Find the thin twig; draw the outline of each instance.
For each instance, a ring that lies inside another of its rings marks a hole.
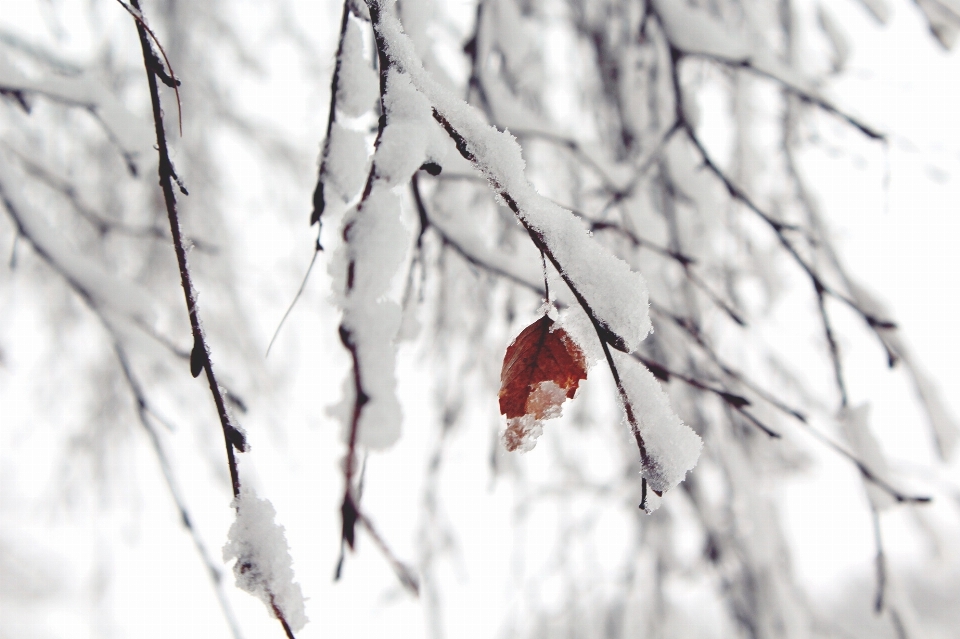
[[[158,75],[156,65],[151,63],[156,57],[148,37],[148,30],[142,18],[134,14],[141,45],[150,93],[159,159],[158,174],[170,225],[172,237],[194,341],[190,360],[191,372],[195,378],[202,372],[206,373],[207,382],[214,400],[222,428],[235,504],[239,507],[240,489],[239,473],[234,451],[243,452],[248,448],[244,434],[234,425],[227,409],[224,394],[214,374],[209,348],[200,320],[195,291],[186,258],[186,247],[182,236],[173,185],[175,180],[180,186],[181,192],[185,190],[177,177],[170,159],[163,122],[163,117],[157,81]],[[280,622],[288,639],[296,639],[282,612],[276,604],[272,602],[273,611]],[[140,9],[138,0],[131,0],[133,8],[139,13]]]
[[[877,614],[883,611],[885,603],[885,595],[887,579],[887,573],[886,560],[883,543],[879,510],[871,503],[870,507],[876,547],[875,566],[877,582],[876,589],[874,609]]]
[[[344,0],[342,11],[338,44],[333,75],[331,79],[328,117],[316,187],[313,196],[313,208],[310,219],[310,224],[320,223],[325,208],[324,179],[328,155],[330,149],[332,129],[336,118],[339,82],[345,38],[349,22],[350,8],[350,0]],[[315,249],[320,252],[321,248],[319,230]]]
[[[310,262],[297,291],[293,299],[286,310],[277,327],[269,343],[265,353],[265,358],[269,356],[272,347],[289,315],[300,298],[304,290],[317,258],[318,251],[314,251]]]
[[[150,61],[155,57],[146,28],[141,18],[137,18],[136,23],[142,49],[150,93],[159,159],[158,173],[165,204],[194,341],[191,356],[191,371],[196,378],[202,370],[206,373],[207,382],[214,400],[223,432],[233,494],[236,499],[240,494],[240,482],[234,450],[241,452],[246,450],[245,436],[233,424],[227,409],[221,388],[214,373],[210,357],[210,352],[200,320],[195,291],[187,262],[185,242],[182,235],[173,186],[175,174],[170,157],[163,122],[163,117],[156,72]],[[132,0],[133,7],[140,13],[139,0]]]
[[[234,639],[242,639],[242,634],[226,595],[223,590],[223,575],[218,565],[210,555],[197,529],[189,512],[160,439],[159,434],[150,422],[149,415],[156,417],[156,413],[150,406],[140,383],[134,375],[124,348],[106,319],[97,308],[93,308],[110,334],[116,356],[125,380],[136,402],[136,408],[139,420],[149,438],[169,492],[180,515],[181,523],[188,533],[212,583],[220,606],[228,626]]]
[[[138,25],[138,29],[146,32],[156,45],[162,56],[169,73],[160,65],[156,55],[150,47],[150,57],[145,57],[145,64],[164,84],[173,89],[175,93],[178,113],[179,134],[183,136],[182,115],[182,109],[179,91],[180,82],[177,78],[173,68],[163,47],[157,37],[147,24],[140,9],[138,0],[132,0],[133,8],[121,0],[116,0],[134,19]],[[144,56],[148,55],[145,49]]]

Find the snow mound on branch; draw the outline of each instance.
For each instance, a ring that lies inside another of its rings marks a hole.
[[[344,233],[347,258],[353,265],[352,279],[347,283],[351,297],[377,300],[387,292],[391,281],[406,253],[410,234],[400,219],[400,201],[396,194],[387,188],[376,186],[359,208],[353,208],[344,220]]]
[[[429,102],[411,83],[407,75],[392,69],[388,72],[384,102],[387,118],[385,127],[375,156],[376,176],[392,185],[404,184],[427,159],[440,161],[446,147],[442,144],[441,132],[433,118]]]
[[[628,355],[614,352],[613,358],[629,403],[645,446],[645,457],[641,473],[652,490],[662,493],[676,486],[697,463],[702,446],[702,440],[694,431],[684,424],[671,407],[669,399],[657,380],[648,369]]]
[[[391,300],[379,301],[365,300],[351,305],[344,313],[343,326],[350,331],[350,337],[355,345],[360,382],[367,399],[361,410],[357,436],[357,444],[372,450],[383,450],[393,445],[401,436],[402,410],[396,395],[396,350],[395,345],[402,318],[401,306]],[[351,407],[344,422],[343,441],[348,444],[351,427],[352,411],[355,391],[352,382],[345,397]]]
[[[402,413],[396,394],[395,362],[396,358],[395,345],[402,318],[401,308],[395,301],[381,299],[387,293],[392,279],[403,262],[410,240],[409,232],[400,220],[400,201],[388,185],[377,182],[364,202],[344,216],[344,241],[331,264],[333,273],[344,293],[339,303],[343,310],[342,335],[355,355],[358,379],[367,401],[363,404],[358,425],[357,443],[371,449],[386,449],[400,437]],[[343,411],[344,440],[348,442],[352,426],[352,409]],[[350,383],[350,388],[342,400],[352,406],[356,398],[355,390]]]
[[[347,31],[344,40],[344,46],[340,61],[340,71],[338,76],[337,99],[337,108],[349,117],[357,117],[370,110],[379,94],[378,78],[369,61],[363,57],[363,38],[360,28],[354,20],[348,19]]]
[[[233,505],[236,509],[237,516],[228,533],[228,541],[223,550],[224,561],[236,560],[233,569],[238,587],[260,598],[272,616],[278,617],[278,612],[294,632],[301,630],[309,620],[305,617],[304,598],[299,584],[295,583],[291,558],[283,527],[274,522],[276,511],[268,500],[258,498],[252,489],[244,487]]]
[[[548,249],[560,266],[561,273],[582,296],[591,313],[609,330],[623,342],[618,347],[628,352],[636,349],[652,328],[649,316],[648,291],[643,277],[630,269],[627,263],[610,253],[591,237],[583,221],[564,209],[534,193],[524,202],[523,217],[531,227],[540,232]]]
[[[365,170],[368,158],[366,143],[363,134],[343,127],[339,123],[334,123],[331,132],[328,154],[324,168],[323,182],[328,185],[346,202],[353,198],[364,184]]]

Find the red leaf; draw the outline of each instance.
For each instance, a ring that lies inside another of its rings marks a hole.
[[[500,411],[508,418],[509,425],[504,437],[504,443],[507,449],[512,451],[524,444],[535,421],[558,416],[564,399],[573,397],[581,380],[586,378],[587,373],[585,357],[579,347],[561,327],[553,327],[554,322],[548,316],[543,316],[522,331],[506,350],[501,376],[501,388],[499,394]]]

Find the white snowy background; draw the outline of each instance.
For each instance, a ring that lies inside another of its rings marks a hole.
[[[225,637],[229,635],[209,582],[162,483],[155,459],[136,428],[122,435],[124,457],[109,457],[132,479],[94,494],[69,486],[86,475],[59,468],[61,436],[87,400],[71,389],[71,356],[105,343],[96,326],[78,329],[52,345],[35,312],[46,294],[14,282],[0,301],[0,519],[0,606],[0,637],[54,636]],[[826,116],[819,119],[820,151],[808,151],[802,161],[851,271],[881,297],[955,416],[960,414],[960,336],[956,319],[960,311],[960,220],[960,56],[945,53],[933,42],[915,6],[896,1],[890,23],[880,28],[854,3],[829,4],[852,39],[848,70],[829,85],[835,101],[891,136],[887,149]],[[286,533],[310,621],[298,637],[425,636],[425,623],[420,604],[400,587],[388,565],[361,532],[358,553],[348,556],[341,582],[331,580],[340,548],[340,425],[326,413],[339,399],[349,357],[338,343],[329,275],[318,267],[265,364],[266,378],[283,380],[265,402],[251,395],[248,432],[254,453],[241,458],[242,471],[273,504]],[[486,459],[475,453],[488,447],[488,430],[469,419],[450,441],[442,480],[449,495],[446,516],[457,523],[459,566],[447,579],[444,623],[451,637],[491,637],[523,611],[507,596],[518,552],[531,566],[545,560],[555,512],[532,512],[520,540],[510,523],[511,487],[491,482]],[[314,166],[307,165],[297,186],[275,186],[238,138],[223,135],[216,144],[228,177],[226,209],[242,210],[248,222],[230,238],[241,269],[239,295],[252,301],[253,331],[264,350],[311,257],[313,231],[306,228]],[[826,601],[858,590],[868,602],[873,588],[873,531],[860,478],[847,462],[829,454],[818,454],[811,472],[786,484],[781,496],[798,576],[815,599]],[[413,348],[399,348],[398,395],[403,399],[404,435],[392,449],[371,458],[363,503],[400,558],[417,558],[422,474],[433,436],[418,426],[433,421],[430,383]],[[929,465],[935,454],[919,408],[902,370],[886,370],[882,352],[849,315],[837,314],[853,406],[870,397],[872,423],[889,458],[906,469]],[[274,128],[314,149],[324,135],[329,67],[306,79],[287,61],[293,52],[264,40],[261,77],[236,76],[236,99]],[[205,540],[217,559],[233,516],[218,491],[196,488],[215,481],[205,464],[180,463],[177,469],[203,531],[221,530]],[[918,519],[906,508],[883,513],[886,550],[893,568],[907,570],[932,552],[917,533]],[[818,328],[797,326],[788,295],[764,331],[771,344],[802,359],[818,335]],[[332,61],[339,9],[335,3],[298,2],[295,17]],[[50,37],[43,3],[3,0],[0,27],[41,38]],[[255,599],[228,584],[226,591],[246,637],[280,636],[280,629]],[[722,100],[706,90],[700,96],[706,143],[721,158],[730,151]],[[600,563],[612,565],[627,546],[624,524],[615,513],[597,524],[609,528],[609,543],[596,549]],[[959,591],[960,543],[944,550],[943,575],[928,575]],[[87,51],[86,31],[65,20],[58,51]],[[936,503],[921,508],[941,525],[960,534],[953,510]],[[196,456],[197,442],[174,433],[172,454],[184,460]],[[447,10],[467,25],[474,10],[470,3],[450,3]],[[48,405],[37,411],[36,379],[49,379]],[[808,343],[780,343],[779,327],[810,337]],[[534,451],[525,460],[530,475],[549,474]],[[132,31],[129,17],[118,9],[110,29]],[[52,348],[62,350],[62,371],[46,368]],[[83,24],[83,2],[58,5],[60,11],[76,10],[76,25]],[[955,458],[952,472],[939,479],[960,487],[960,463]],[[258,6],[248,3],[251,34],[257,34]],[[539,592],[551,606],[549,578]],[[132,34],[130,56],[140,55]]]

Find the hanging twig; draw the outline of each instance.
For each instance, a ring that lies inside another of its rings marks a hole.
[[[240,496],[240,483],[234,451],[246,451],[246,444],[244,434],[234,426],[227,410],[221,388],[215,376],[210,358],[210,353],[200,321],[195,291],[187,262],[185,242],[182,235],[173,186],[176,174],[171,161],[165,133],[156,72],[150,61],[157,56],[153,52],[147,30],[141,17],[135,15],[150,92],[159,159],[158,173],[165,204],[194,341],[191,353],[191,372],[195,378],[205,371],[208,384],[215,403],[224,437],[232,489],[235,498]],[[139,13],[140,9],[138,0],[132,0],[133,7]]]
[[[173,185],[176,181],[185,195],[186,191],[177,177],[170,158],[164,127],[162,110],[157,81],[158,74],[155,63],[151,63],[156,57],[148,37],[148,30],[141,16],[138,0],[131,0],[141,45],[151,98],[159,158],[158,173],[165,204],[194,341],[190,358],[191,373],[195,378],[204,371],[218,413],[224,438],[233,495],[235,504],[239,504],[240,482],[235,452],[244,452],[247,447],[245,436],[233,423],[226,406],[223,392],[216,378],[210,356],[210,352],[200,320],[195,291],[187,262],[185,243],[182,236]],[[270,593],[272,608],[288,639],[295,639],[291,628]]]
[[[331,141],[331,135],[336,116],[339,82],[345,39],[349,22],[351,0],[344,0],[341,18],[338,44],[333,75],[331,79],[328,117],[316,187],[313,196],[313,208],[310,219],[311,226],[321,222],[321,218],[325,208],[324,178]],[[319,229],[316,244],[316,251],[323,250],[320,240]]]

